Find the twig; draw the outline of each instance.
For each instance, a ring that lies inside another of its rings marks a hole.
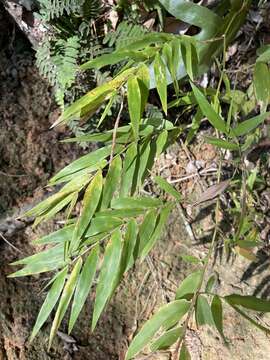
[[[173,180],[169,180],[167,181],[171,184],[182,182],[195,177],[206,176],[207,176],[210,172],[212,176],[213,175],[217,173],[217,169],[215,168],[211,168],[207,169],[204,169],[198,172],[198,171],[189,175],[184,176],[180,178]]]
[[[6,239],[2,233],[0,231],[0,237],[11,247],[15,250],[22,254],[24,253],[19,249],[16,247]]]
[[[113,131],[112,146],[110,158],[109,164],[110,162],[110,165],[113,159],[113,156],[116,143],[116,139],[117,133],[118,128],[121,115],[123,108],[123,98],[120,105],[120,107],[115,123],[114,129]]]

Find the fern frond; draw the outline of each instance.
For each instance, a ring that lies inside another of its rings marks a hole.
[[[61,16],[65,13],[69,14],[78,12],[80,8],[82,1],[80,0],[59,0],[61,1],[55,0],[39,0],[40,8],[40,12],[39,10],[40,15],[44,21],[48,21],[52,20]]]
[[[81,13],[84,18],[89,19],[93,19],[97,18],[100,14],[102,7],[100,0],[85,0],[82,6],[82,8]]]
[[[80,46],[79,39],[76,35],[65,40],[59,39],[53,45],[47,38],[37,50],[36,55],[36,63],[41,75],[48,79],[48,80],[51,85],[56,87],[55,97],[58,104],[63,108],[65,91],[72,85],[75,80],[77,67],[77,60],[79,56],[79,52]]]
[[[119,49],[124,48],[129,45],[130,41],[133,41],[139,38],[147,32],[147,29],[142,26],[134,24],[130,24],[130,23],[126,21],[122,21],[118,26],[115,32],[111,32],[109,33],[104,37],[103,44],[107,44],[110,48],[111,47],[115,46],[116,49]]]

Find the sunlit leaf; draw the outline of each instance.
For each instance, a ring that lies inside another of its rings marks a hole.
[[[120,196],[123,197],[128,196],[132,187],[132,181],[134,174],[136,166],[137,152],[137,146],[134,142],[128,149],[126,152],[125,157],[123,164],[123,171],[122,175],[121,182]]]
[[[155,228],[149,240],[146,244],[142,250],[141,255],[142,260],[146,257],[153,247],[158,239],[160,238],[163,228],[165,225],[172,209],[172,205],[170,204],[162,209],[160,212],[159,218],[157,220]]]
[[[131,77],[128,81],[128,92],[127,90],[128,105],[131,122],[135,140],[137,140],[138,139],[139,127],[141,120],[141,96],[140,89],[137,78],[135,77]]]
[[[49,344],[49,348],[51,347],[52,341],[58,329],[65,314],[73,294],[75,289],[82,264],[82,260],[83,259],[79,258],[76,263],[67,281],[63,290],[55,316],[52,325],[50,333]]]
[[[181,349],[180,353],[179,360],[191,360],[191,357],[188,349],[185,344],[186,343],[183,343]]]
[[[182,198],[178,191],[170,184],[163,178],[159,176],[155,176],[154,179],[155,181],[160,187],[162,189],[166,192],[174,197],[177,201],[181,201],[182,199]]]
[[[256,62],[254,72],[254,81],[253,81],[255,92],[256,98],[261,108],[261,112],[265,112],[268,104],[270,100],[270,74],[269,70],[268,65],[262,62]]]
[[[207,296],[199,295],[197,298],[195,312],[196,317],[196,321],[198,326],[207,324],[209,325],[213,325],[214,323],[210,306],[206,297]]]
[[[133,266],[135,261],[134,256],[134,250],[136,245],[137,235],[137,222],[133,219],[131,219],[128,223],[125,236],[124,238],[124,242],[121,261],[121,267],[120,265],[121,270],[121,274],[123,274],[127,271]]]
[[[121,158],[120,156],[116,156],[114,160],[112,162],[107,173],[105,183],[103,189],[101,206],[101,210],[106,208],[109,206],[112,199],[113,195],[117,189],[120,178],[119,174],[121,174],[122,168],[122,163]]]
[[[111,207],[114,209],[118,209],[127,208],[125,209],[131,208],[129,209],[138,208],[157,208],[163,205],[163,203],[160,199],[147,197],[142,197],[138,198],[132,197],[129,197],[125,198],[121,198],[113,199],[112,202]]]
[[[105,251],[104,258],[101,269],[98,281],[96,292],[96,296],[93,314],[92,325],[92,330],[94,330],[101,314],[107,302],[110,298],[114,289],[114,283],[117,277],[120,264],[122,248],[122,243],[121,234],[120,230],[116,230],[113,234],[111,239],[107,245]]]
[[[102,191],[103,181],[102,174],[100,170],[95,176],[92,181],[87,188],[84,195],[82,211],[75,228],[73,238],[70,245],[70,250],[71,252],[77,249],[81,238],[88,226],[98,206]]]
[[[138,237],[139,237],[139,254],[141,254],[143,250],[146,246],[152,235],[156,225],[156,221],[158,217],[158,214],[156,210],[150,210],[146,215],[141,225],[140,225]]]
[[[181,327],[177,327],[179,328],[176,328],[169,330],[159,337],[151,346],[151,351],[153,352],[159,350],[165,350],[167,349],[175,343],[179,338],[183,336],[183,330]]]
[[[151,340],[155,334],[163,325],[167,321],[173,319],[177,322],[186,314],[189,309],[190,303],[185,300],[177,300],[166,305],[160,308],[158,312],[149,320],[145,323],[139,332],[132,341],[129,347],[128,351],[126,355],[125,360],[131,359],[143,349]]]
[[[95,275],[99,257],[99,247],[95,246],[87,258],[82,269],[76,288],[73,301],[70,318],[69,323],[68,332],[70,333],[80,313],[90,291]]]
[[[196,271],[187,276],[181,283],[176,292],[176,299],[179,299],[191,294],[195,293],[199,286],[201,281],[202,272],[200,271]]]
[[[36,322],[32,331],[31,337],[30,340],[32,342],[34,338],[37,334],[49,316],[57,302],[59,298],[65,283],[65,279],[67,274],[67,267],[60,271],[57,275],[53,283],[39,312]]]
[[[162,59],[161,58],[159,53],[157,53],[155,59],[154,63],[154,67],[155,79],[158,93],[161,101],[162,107],[166,115],[167,113],[167,82],[166,71],[166,67]]]
[[[223,331],[223,312],[222,303],[220,299],[216,294],[213,298],[211,305],[211,310],[214,323],[218,331],[224,340],[225,340],[225,337]]]

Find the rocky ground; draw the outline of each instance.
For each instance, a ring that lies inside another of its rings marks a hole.
[[[62,326],[51,351],[47,352],[47,338],[50,326],[48,323],[31,346],[27,340],[44,296],[42,289],[46,281],[45,277],[35,277],[19,279],[6,279],[11,270],[9,263],[21,256],[33,253],[32,240],[42,234],[50,231],[57,226],[57,221],[51,222],[34,230],[26,224],[20,231],[15,231],[7,239],[12,246],[0,238],[0,360],[76,359],[103,360],[123,360],[128,343],[144,321],[163,303],[172,298],[179,283],[193,268],[181,259],[181,255],[195,254],[202,259],[207,249],[205,242],[213,227],[211,211],[213,207],[209,204],[195,209],[191,214],[193,221],[191,227],[187,224],[180,209],[175,211],[170,219],[163,237],[147,261],[139,265],[128,274],[100,322],[94,334],[90,331],[90,319],[92,299],[90,298],[74,330],[72,339],[66,335],[66,323]],[[65,130],[57,131],[48,129],[57,116],[57,110],[52,99],[52,93],[45,81],[40,78],[34,66],[33,55],[29,44],[16,28],[13,23],[7,20],[7,15],[0,8],[0,115],[0,225],[7,224],[7,218],[45,195],[44,187],[48,179],[56,171],[81,153],[83,149],[58,142],[66,135]],[[268,337],[254,328],[229,309],[225,309],[225,334],[229,340],[230,346],[226,347],[216,332],[209,327],[196,329],[195,322],[189,329],[187,343],[193,360],[205,359],[218,360],[239,360],[270,359],[270,345]],[[164,175],[171,179],[178,180],[175,184],[186,194],[192,194],[196,198],[215,176],[215,171],[199,176],[193,176],[195,166],[200,166],[202,170],[211,168],[216,169],[216,154],[213,147],[198,142],[190,153],[180,144],[174,147],[156,163],[155,172],[162,170]],[[218,280],[216,288],[221,294],[233,292],[254,294],[266,289],[266,297],[270,275],[268,253],[261,253],[260,262],[251,264],[243,258],[226,258],[221,249],[215,261],[215,270],[222,275]],[[142,354],[135,359],[171,360],[171,354],[166,351],[158,355]],[[262,320],[266,325],[270,325],[270,319],[265,316]]]

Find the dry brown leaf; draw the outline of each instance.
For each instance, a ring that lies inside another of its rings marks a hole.
[[[223,193],[228,186],[230,182],[230,180],[225,180],[215,185],[211,186],[204,192],[200,195],[200,197],[197,202],[196,202],[192,205],[197,205],[203,202],[214,199],[214,198]]]

